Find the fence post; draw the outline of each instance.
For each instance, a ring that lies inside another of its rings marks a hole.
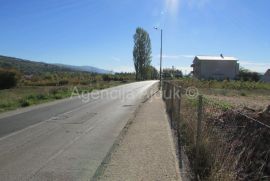
[[[179,98],[177,102],[178,106],[177,113],[177,121],[176,125],[177,129],[177,141],[179,153],[179,160],[182,160],[182,147],[180,139],[181,135],[180,127],[181,125],[180,126],[181,117],[180,119],[181,115],[181,103],[182,97],[180,96],[182,96],[181,92],[182,94],[182,89],[180,85],[178,88],[178,98]],[[179,161],[179,164],[182,169],[183,164],[182,166],[182,161]]]
[[[163,101],[165,98],[164,94],[165,92],[165,88],[163,83],[163,86],[161,90],[162,96]]]
[[[197,122],[197,126],[196,141],[196,150],[195,167],[195,175],[196,173],[195,177],[197,178],[199,167],[198,169],[199,163],[199,149],[201,142],[200,144],[201,139],[200,141],[201,135],[201,130],[202,114],[202,105],[203,107],[202,99],[202,95],[199,95],[198,100],[198,108],[197,113],[198,115],[197,120],[198,118]]]
[[[178,121],[180,121],[181,109],[181,100],[182,96],[181,98],[182,94],[181,96],[182,92],[182,89],[180,85],[178,88],[178,99],[179,97],[178,104],[178,110],[177,111]]]
[[[175,89],[174,91],[175,88],[173,84],[171,84],[172,88],[171,89],[172,93],[171,91],[171,115],[172,127],[174,123],[174,93]]]

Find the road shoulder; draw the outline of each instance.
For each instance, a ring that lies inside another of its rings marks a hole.
[[[161,98],[160,93],[157,93],[149,100],[141,106],[125,134],[125,135],[120,141],[118,146],[111,154],[109,162],[104,164],[104,168],[101,174],[98,178],[98,180],[181,180],[178,167],[178,162],[171,132],[167,116],[165,110],[165,106]]]

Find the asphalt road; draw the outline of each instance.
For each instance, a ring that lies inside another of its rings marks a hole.
[[[149,91],[157,81],[144,81],[120,86],[104,90],[97,93],[88,94],[83,97],[76,97],[34,107],[23,109],[0,115],[0,180],[85,180],[90,180],[115,141],[117,137],[127,122],[134,114],[136,109],[144,100]]]

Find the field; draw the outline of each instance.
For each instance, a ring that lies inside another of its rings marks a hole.
[[[270,84],[263,83],[232,81],[225,81],[221,82],[215,81],[203,81],[188,79],[184,79],[176,81],[171,81],[166,83],[165,94],[170,95],[170,92],[180,86],[182,90],[181,105],[177,104],[179,98],[165,98],[167,109],[172,121],[172,128],[176,130],[178,141],[179,139],[179,150],[184,150],[189,159],[191,167],[196,175],[201,180],[261,180],[269,180],[270,176],[270,151],[270,131],[270,110],[265,108],[270,105]],[[186,95],[185,90],[189,87],[195,87],[203,97],[202,104],[198,103],[198,98],[191,98]],[[201,120],[201,126],[198,126],[198,108],[201,105],[202,115]],[[173,90],[172,85],[176,85]],[[178,116],[180,109],[180,115]]]
[[[191,79],[183,79],[175,83],[186,88],[189,87],[196,87],[199,91],[199,93],[210,99],[229,104],[233,107],[241,108],[248,107],[257,110],[263,110],[266,106],[270,104],[270,84],[266,83],[258,82],[253,82],[231,81],[202,81]]]
[[[73,91],[75,85],[66,85],[64,86],[21,86],[16,88],[0,90],[0,113],[3,112],[16,109],[21,107],[25,107],[38,104],[47,102],[59,99],[70,97]],[[90,92],[94,90],[98,90],[108,88],[110,87],[119,85],[128,82],[118,81],[98,81],[92,83],[88,85],[76,85],[76,88],[77,86],[79,92]]]

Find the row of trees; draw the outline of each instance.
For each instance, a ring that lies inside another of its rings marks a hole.
[[[115,73],[114,75],[112,74],[106,74],[102,75],[103,82],[104,81],[120,81],[125,82],[130,81],[135,79],[135,74],[133,73],[125,73],[121,72],[123,73]]]
[[[25,86],[53,86],[76,85],[90,85],[90,84],[102,81],[119,81],[126,82],[135,80],[135,73],[115,73],[114,75],[104,74],[103,75],[99,74],[95,74],[84,72],[49,72],[41,73],[38,75],[25,75],[17,70],[15,69],[4,68],[0,68],[0,89],[8,89],[16,87]],[[148,75],[151,76],[153,75]]]
[[[238,74],[238,79],[244,81],[253,81],[257,82],[261,80],[261,75],[259,73],[250,71],[250,70],[242,68],[240,68],[239,75]]]
[[[133,38],[134,38],[134,42],[133,57],[134,65],[136,73],[136,80],[142,80],[157,79],[158,77],[158,72],[155,67],[154,68],[151,64],[152,58],[151,53],[152,55],[151,42],[150,37],[148,33],[143,29],[139,27],[139,28],[136,29],[136,32]]]

